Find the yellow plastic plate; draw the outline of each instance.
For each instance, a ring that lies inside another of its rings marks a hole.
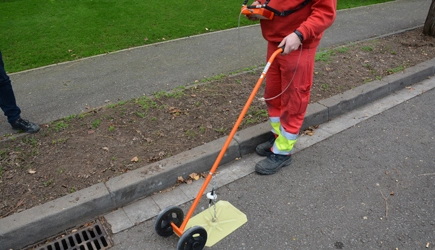
[[[207,239],[206,246],[211,247],[241,226],[247,222],[247,216],[228,202],[220,200],[215,204],[216,208],[216,219],[213,223],[212,219],[215,212],[213,206],[205,210],[191,218],[185,227],[185,231],[193,226],[200,226],[204,228],[207,232]]]

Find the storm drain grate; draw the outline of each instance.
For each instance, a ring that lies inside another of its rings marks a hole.
[[[96,222],[93,225],[88,227],[69,234],[61,238],[47,244],[34,249],[43,250],[104,250],[110,248],[111,244],[108,238],[107,234],[103,228],[100,223]]]

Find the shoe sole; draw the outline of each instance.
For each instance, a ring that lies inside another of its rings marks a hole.
[[[19,128],[16,128],[12,127],[13,130],[16,130],[20,132],[28,133],[32,134],[36,133],[40,131],[40,128],[36,130],[27,131]]]
[[[292,158],[288,159],[290,160],[285,161],[279,165],[276,169],[272,170],[258,169],[256,164],[255,169],[255,170],[258,174],[265,175],[269,175],[277,173],[281,168],[288,166],[292,163]]]

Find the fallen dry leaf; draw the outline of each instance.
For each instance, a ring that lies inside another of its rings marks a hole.
[[[178,113],[181,113],[182,112],[181,109],[173,107],[170,107],[169,110],[170,113],[172,114],[176,113],[174,114]]]
[[[305,130],[304,133],[305,135],[309,135],[310,136],[314,135],[314,131],[309,130]]]
[[[148,162],[155,162],[160,160],[160,157],[156,156],[152,156],[148,158]]]
[[[36,172],[36,171],[31,169],[27,172],[30,174],[35,174]]]
[[[311,136],[314,135],[314,130],[318,128],[320,126],[318,125],[314,125],[316,126],[312,126],[308,127],[305,131],[304,129],[304,134],[307,135]]]
[[[191,173],[189,176],[190,178],[196,181],[197,180],[199,180],[200,176],[196,173]]]
[[[183,183],[184,182],[184,178],[181,176],[180,175],[177,179],[178,184],[179,183]]]
[[[21,200],[20,199],[17,203],[16,207],[20,207],[21,206],[25,203],[25,199]]]
[[[138,160],[139,160],[137,156],[136,156],[132,158],[131,161],[132,162],[138,162]]]

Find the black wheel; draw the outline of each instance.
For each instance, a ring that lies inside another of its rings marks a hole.
[[[174,233],[171,223],[172,221],[177,227],[181,226],[182,223],[184,219],[184,214],[181,208],[174,206],[170,206],[161,211],[158,215],[155,222],[155,230],[157,234],[164,237],[168,237]]]
[[[177,250],[202,250],[204,247],[206,243],[207,239],[207,233],[205,229],[199,226],[195,226],[185,231],[180,238],[177,245]]]

